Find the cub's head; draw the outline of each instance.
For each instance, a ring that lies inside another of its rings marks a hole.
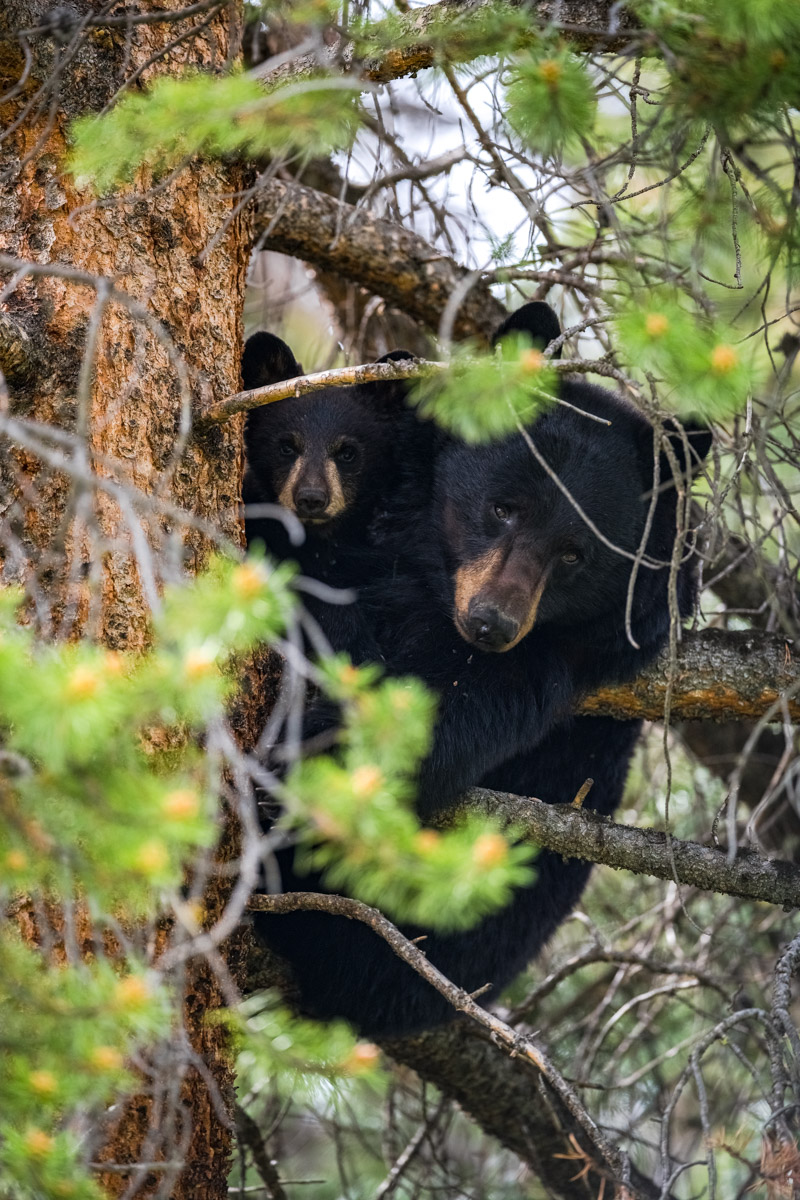
[[[654,485],[653,429],[647,420],[617,395],[582,382],[563,382],[559,395],[573,408],[555,404],[522,434],[476,448],[453,442],[441,455],[436,468],[434,512],[452,594],[454,622],[463,639],[484,651],[505,652],[519,644],[536,624],[581,625],[617,614],[623,621],[633,558],[640,548]],[[675,531],[676,489],[667,453],[659,456],[659,489],[647,548],[650,559],[668,560]],[[691,474],[710,448],[710,432],[688,427],[689,465],[682,436],[674,429],[668,432],[680,469]],[[533,339],[542,345],[558,336],[555,314],[542,331],[544,306],[535,306],[531,319]],[[635,598],[657,575],[663,588],[667,572],[641,568]],[[524,330],[524,309],[515,314],[514,331]]]
[[[249,411],[244,435],[249,469],[264,497],[292,511],[305,525],[317,527],[322,534],[339,526],[346,518],[367,511],[386,482],[386,474],[394,446],[395,426],[405,412],[403,387],[391,383],[327,389],[299,398],[292,397]],[[247,339],[242,362],[242,379],[247,390],[298,376],[304,372],[287,345],[272,334],[261,332]]]

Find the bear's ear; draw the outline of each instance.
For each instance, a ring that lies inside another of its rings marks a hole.
[[[667,418],[661,426],[668,439],[672,454],[682,475],[692,477],[699,471],[713,444],[713,435],[710,429],[698,421],[688,418],[679,423],[674,418]],[[652,486],[653,468],[653,452],[652,427],[643,434],[641,445],[642,460],[645,482]],[[673,467],[666,450],[662,448],[660,454],[659,475],[662,485],[673,477]]]
[[[395,361],[409,360],[413,362],[417,361],[417,356],[411,352],[403,349],[398,349],[387,353],[376,361],[380,363]]]
[[[283,381],[303,374],[302,367],[296,360],[288,345],[276,336],[265,331],[261,331],[252,335],[246,342],[242,358],[241,372],[245,390],[250,390]]]
[[[378,381],[362,385],[367,401],[371,408],[385,416],[395,416],[405,409],[406,401],[408,394],[408,385],[406,380],[392,380],[388,381]],[[377,359],[376,363],[397,362],[405,360],[417,361],[417,356],[406,350],[401,349],[391,351]]]
[[[495,333],[492,340],[493,348],[504,338],[513,333],[528,334],[534,348],[543,351],[554,340],[560,337],[562,331],[557,315],[547,303],[532,300],[508,316]],[[553,358],[561,358],[561,346],[553,354]]]
[[[673,419],[664,420],[663,427],[678,464],[679,470],[685,475],[693,476],[699,471],[712,446],[713,434],[709,428],[693,418],[687,418],[679,424]],[[662,479],[671,472],[668,455],[662,449]]]

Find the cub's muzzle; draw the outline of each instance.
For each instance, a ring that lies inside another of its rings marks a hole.
[[[328,492],[320,488],[300,487],[295,490],[294,497],[294,503],[296,514],[301,520],[318,518],[324,515],[329,503],[329,497]]]

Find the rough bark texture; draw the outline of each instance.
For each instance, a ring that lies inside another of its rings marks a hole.
[[[737,632],[707,630],[699,633],[685,635],[678,652],[672,684],[670,714],[672,718],[718,720],[761,718],[774,706],[773,720],[784,720],[784,708],[790,720],[800,719],[800,705],[797,695],[800,684],[800,672],[791,644],[784,637],[751,631]],[[651,667],[630,684],[602,688],[583,700],[578,711],[591,715],[610,715],[621,719],[637,717],[663,721],[670,673],[669,655],[664,653]]]
[[[433,329],[437,329],[447,300],[467,281],[469,273],[411,231],[298,184],[271,180],[260,191],[256,209],[255,236],[260,247],[294,255],[324,269],[341,273]],[[465,292],[454,322],[454,336],[488,342],[506,314],[502,305],[496,300],[487,286],[477,278]]]
[[[603,1173],[590,1155],[584,1155],[582,1134],[575,1121],[527,1063],[507,1056],[480,1028],[462,1019],[450,1026],[423,1035],[384,1043],[383,1048],[397,1061],[413,1068],[420,1076],[457,1101],[462,1109],[484,1130],[528,1164],[547,1189],[547,1194],[560,1200],[594,1200],[603,1193]],[[632,1168],[630,1197],[657,1197],[659,1189]],[[604,1194],[614,1193],[607,1180]],[[578,1153],[572,1139],[582,1148]]]
[[[192,393],[205,399],[228,394],[238,386],[238,348],[241,343],[240,306],[246,264],[242,221],[236,218],[200,267],[195,256],[232,214],[238,174],[220,163],[191,163],[172,185],[152,196],[96,207],[64,171],[68,120],[106,104],[120,80],[125,40],[123,31],[87,37],[64,75],[57,114],[30,112],[4,145],[0,190],[0,251],[39,263],[68,264],[100,276],[114,278],[118,289],[144,302],[186,360]],[[241,448],[240,421],[191,443],[172,473],[166,477],[180,420],[181,395],[175,368],[156,336],[113,301],[105,309],[93,375],[89,418],[91,454],[113,459],[117,477],[148,494],[158,490],[239,541],[238,488]],[[14,412],[72,430],[76,422],[76,381],[96,294],[65,279],[40,276],[25,280],[7,299],[8,312],[30,336],[43,358],[36,376],[14,398]],[[62,521],[69,488],[64,475],[47,471],[26,451],[14,454],[19,477],[3,479],[5,496],[16,497],[27,484],[39,490],[38,508],[28,512],[20,535],[33,558],[41,558],[57,539],[69,538]],[[111,646],[142,647],[146,637],[146,612],[133,557],[117,547],[108,555],[104,577],[102,634]],[[50,40],[38,40],[37,73],[22,96],[0,107],[0,121],[7,126],[22,114],[31,90],[45,81],[53,68]],[[175,29],[138,25],[132,39],[130,68],[149,58]],[[212,35],[187,42],[189,62],[220,62],[226,23],[218,22]],[[6,29],[37,24],[48,5],[30,2],[6,6],[0,20]],[[105,538],[125,540],[125,528],[118,507],[101,497],[96,514]],[[187,535],[188,566],[196,569],[206,556],[208,542],[194,530]],[[13,62],[0,80],[3,91],[15,80],[19,64]],[[163,522],[151,520],[150,536],[156,544],[163,535]],[[172,52],[171,71],[180,66],[181,49]],[[144,192],[152,180],[139,177],[136,188]],[[158,64],[144,72],[145,81],[165,66]],[[101,474],[108,470],[95,459],[92,465]]]
[[[464,796],[464,812],[483,811],[508,823],[539,845],[560,854],[681,883],[707,890],[778,905],[788,909],[800,907],[800,869],[791,863],[767,859],[755,850],[740,849],[730,862],[726,850],[683,841],[656,830],[641,829],[616,823],[593,812],[571,805],[558,805],[475,788]]]
[[[10,383],[19,383],[30,377],[36,366],[36,350],[34,341],[22,325],[10,318],[7,314],[0,312],[0,370]]]
[[[241,218],[233,217],[240,171],[219,163],[191,163],[168,185],[147,196],[151,180],[143,174],[136,182],[137,193],[107,205],[94,205],[63,170],[69,120],[102,109],[126,77],[192,24],[146,24],[51,37],[32,37],[33,63],[27,86],[0,107],[0,127],[8,132],[0,151],[0,252],[40,265],[74,268],[111,279],[146,308],[148,320],[135,320],[123,304],[112,301],[104,309],[83,412],[79,410],[81,362],[98,294],[91,288],[44,272],[26,277],[9,293],[0,344],[0,361],[17,387],[11,396],[12,412],[85,437],[87,469],[185,509],[236,542],[240,541],[241,417],[188,442],[183,454],[174,455],[182,402],[221,399],[239,387],[241,311],[249,236]],[[12,444],[4,455],[3,499],[24,551],[15,569],[49,597],[63,634],[77,634],[91,605],[80,567],[85,561],[101,563],[96,631],[111,647],[141,648],[147,641],[147,608],[123,513],[106,491],[90,492],[88,515],[80,527],[72,520],[81,495],[66,473],[45,465],[33,452]],[[170,1194],[176,1199],[225,1197],[231,1132],[215,1111],[205,1083],[192,1071],[184,1093],[193,1130],[186,1168]],[[233,1077],[220,1032],[205,1022],[206,1014],[221,1003],[218,987],[206,969],[191,970],[185,990],[185,1026],[223,1096],[229,1098]],[[187,66],[222,67],[227,47],[228,17],[210,22],[142,72],[142,80]],[[149,1113],[146,1099],[130,1102],[103,1157],[121,1163],[137,1161]],[[0,12],[0,33],[40,25],[51,5],[45,0],[10,0]],[[20,76],[24,62],[16,40],[0,41],[0,91],[6,92]],[[147,506],[137,509],[151,546],[161,550],[175,521]],[[196,526],[182,530],[187,568],[195,570],[206,558],[212,541]],[[175,360],[166,349],[160,333],[167,332],[188,370],[182,395]],[[117,1172],[104,1178],[109,1194],[122,1194],[129,1180]],[[224,898],[221,891],[207,896],[207,912],[212,921]],[[94,6],[79,0],[66,15],[84,18]],[[36,346],[36,371],[28,371],[24,348]],[[219,240],[199,265],[196,255],[222,230]],[[140,0],[137,11],[158,10],[154,0]]]
[[[399,24],[393,19],[390,38],[392,46],[376,56],[359,61],[354,55],[352,46],[343,47],[338,41],[329,47],[330,64],[341,62],[370,83],[384,83],[416,73],[437,64],[440,58],[438,47],[447,42],[451,62],[458,57],[459,39],[473,46],[482,15],[491,0],[443,0],[408,13]],[[571,43],[580,49],[616,51],[626,46],[637,26],[634,16],[611,0],[539,0],[531,5],[532,19],[542,25],[554,20]],[[272,71],[266,63],[260,73],[271,81],[314,71],[319,66],[316,57],[307,54]],[[651,42],[644,48],[652,50]]]

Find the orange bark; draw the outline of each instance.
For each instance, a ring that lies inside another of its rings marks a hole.
[[[142,67],[139,86],[160,74],[199,67],[222,68],[229,48],[230,10],[221,15],[126,28],[71,30],[61,41],[48,35],[31,36],[32,68],[28,82],[0,108],[0,253],[35,264],[36,271],[14,280],[0,309],[27,332],[37,352],[36,371],[10,390],[10,414],[78,435],[77,447],[48,443],[48,454],[19,438],[3,447],[0,484],[19,553],[6,564],[52,612],[51,633],[71,637],[88,632],[114,647],[142,649],[148,640],[148,604],[140,563],[151,562],[157,587],[172,556],[172,573],[198,570],[219,538],[242,544],[239,504],[242,461],[241,417],[177,444],[182,413],[238,390],[243,296],[249,241],[248,220],[237,212],[242,171],[226,164],[192,161],[167,182],[155,183],[144,170],[125,194],[99,203],[65,171],[70,120],[107,105],[122,82]],[[226,1197],[231,1134],[197,1072],[188,1070],[178,1120],[192,1123],[185,1168],[169,1187],[174,1199]],[[185,979],[184,1019],[192,1043],[229,1109],[233,1074],[222,1036],[205,1018],[221,1001],[218,985],[206,968],[190,968]],[[24,61],[13,31],[42,24],[50,7],[41,0],[10,0],[1,13],[0,90],[5,94],[21,77]],[[127,1105],[101,1158],[121,1164],[138,1162],[152,1115],[151,1101],[141,1096]],[[98,313],[98,288],[58,273],[62,269],[112,281],[116,291]],[[103,1179],[110,1196],[122,1194],[131,1180],[124,1172],[109,1172]],[[209,918],[222,906],[228,884],[215,883],[206,901]],[[170,1176],[160,1169],[147,1178],[137,1195],[152,1193]],[[18,914],[24,934],[35,941],[35,924],[23,910]],[[138,560],[130,527],[137,524],[145,536]],[[89,370],[82,365],[94,331],[98,335]],[[137,13],[161,9],[155,0],[138,0]],[[93,4],[77,3],[78,17],[95,12]],[[94,486],[92,475],[117,487]],[[188,36],[164,53],[181,33]]]

